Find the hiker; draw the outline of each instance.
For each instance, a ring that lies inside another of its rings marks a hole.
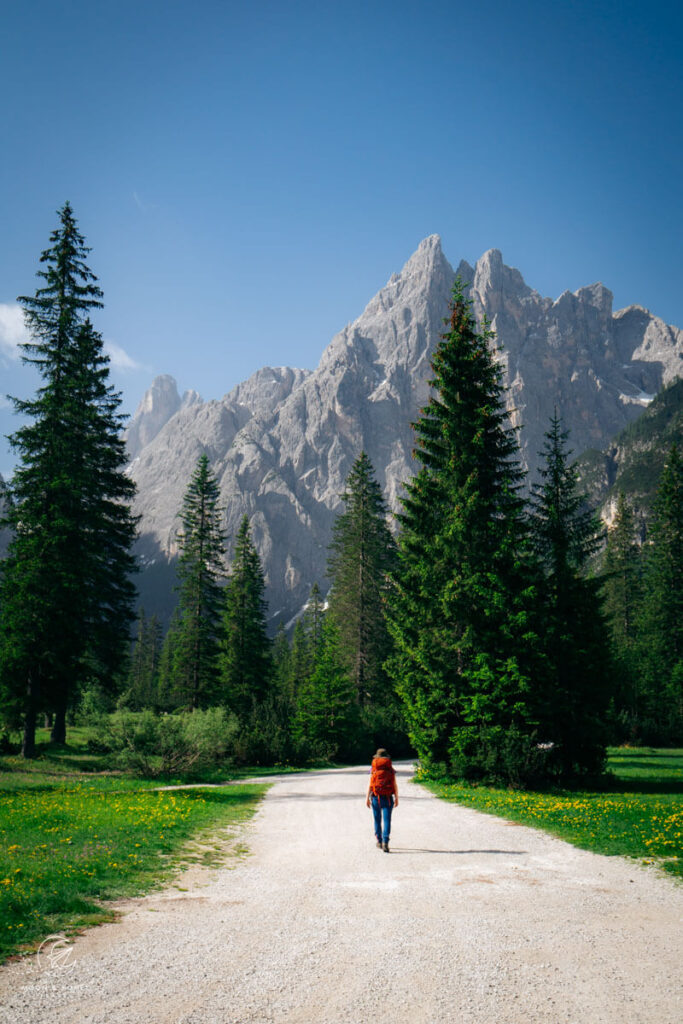
[[[383,748],[379,748],[372,761],[370,779],[366,799],[366,807],[372,807],[374,820],[374,828],[377,847],[382,848],[384,852],[389,853],[389,843],[392,809],[399,805],[399,797],[395,771],[387,751]]]

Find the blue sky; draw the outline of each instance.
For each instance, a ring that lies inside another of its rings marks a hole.
[[[0,183],[0,391],[26,396],[35,384],[15,358],[20,327],[14,298],[33,290],[39,255],[56,223],[55,211],[69,198],[92,250],[90,261],[104,291],[106,307],[96,322],[115,353],[114,377],[131,412],[154,375],[166,371],[207,398],[219,397],[263,364],[314,367],[331,336],[351,320],[429,233],[439,233],[452,264],[496,246],[532,287],[551,297],[600,279],[615,293],[615,308],[636,302],[683,327],[681,169],[683,165],[683,14],[672,2],[469,2],[223,2],[26,0],[3,7],[0,17],[0,83],[4,100]],[[13,429],[10,411],[0,409],[0,431]],[[0,472],[8,473],[12,461],[4,454]]]

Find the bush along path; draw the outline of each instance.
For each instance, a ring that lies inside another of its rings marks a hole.
[[[435,798],[424,786],[410,784],[411,766],[398,764],[401,801],[393,819],[390,855],[376,849],[370,812],[365,806],[368,766],[288,775],[272,785],[248,831],[249,855],[231,871],[216,869],[194,884],[188,875],[176,887],[130,902],[120,921],[76,937],[68,972],[56,964],[10,963],[0,973],[0,1024],[60,1024],[86,1019],[91,1024],[125,1024],[276,1021],[280,1024],[351,1024],[383,1018],[395,1024],[456,1020],[461,1024],[565,1024],[677,1024],[680,1019],[683,891],[674,878],[620,857],[601,857],[531,828]],[[378,983],[378,955],[381,959],[382,983]]]

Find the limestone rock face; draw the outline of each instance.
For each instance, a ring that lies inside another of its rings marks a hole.
[[[361,316],[331,339],[315,371],[265,367],[218,401],[203,402],[193,393],[181,400],[172,377],[157,378],[142,402],[127,436],[132,460],[129,471],[138,486],[137,511],[142,517],[140,551],[145,561],[171,558],[176,550],[177,513],[198,456],[205,451],[217,475],[229,542],[246,512],[266,571],[272,624],[289,621],[303,605],[314,581],[326,589],[325,564],[332,525],[350,467],[362,448],[369,454],[390,506],[396,509],[403,482],[414,473],[412,424],[429,394],[430,358],[442,332],[455,273],[443,253],[438,235],[426,238],[406,264],[369,303]],[[577,454],[587,448],[600,448],[641,411],[661,386],[683,372],[683,334],[637,306],[612,314],[612,293],[599,283],[551,300],[528,288],[518,270],[505,266],[500,252],[492,248],[472,267],[462,260],[457,272],[469,286],[476,316],[489,318],[507,380],[512,421],[520,427],[522,459],[533,474],[550,416],[557,407],[571,433],[571,443]]]
[[[201,396],[194,390],[187,391],[181,400],[175,379],[169,375],[162,375],[157,377],[143,397],[134,415],[126,432],[126,443],[130,457],[134,458],[140,451],[154,439],[162,428],[178,410],[201,402]]]

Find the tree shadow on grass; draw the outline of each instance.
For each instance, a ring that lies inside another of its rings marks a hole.
[[[683,794],[683,749],[656,749],[648,748],[640,750],[632,748],[625,752],[618,751],[612,754],[610,769],[605,776],[603,782],[594,788],[601,792],[671,795]],[[582,789],[589,790],[591,786],[587,785]]]
[[[253,805],[261,794],[253,792],[254,786],[250,787],[246,782],[245,787],[249,787],[249,791],[242,791],[236,788],[222,787],[204,788],[200,786],[171,791],[176,798],[189,799],[200,799],[205,803],[240,805],[240,804]]]
[[[609,781],[597,791],[602,795],[612,793],[654,795],[678,795],[683,794],[683,779],[674,779],[664,776],[656,776],[648,778],[615,778]],[[596,792],[596,790],[587,788],[585,792]]]

